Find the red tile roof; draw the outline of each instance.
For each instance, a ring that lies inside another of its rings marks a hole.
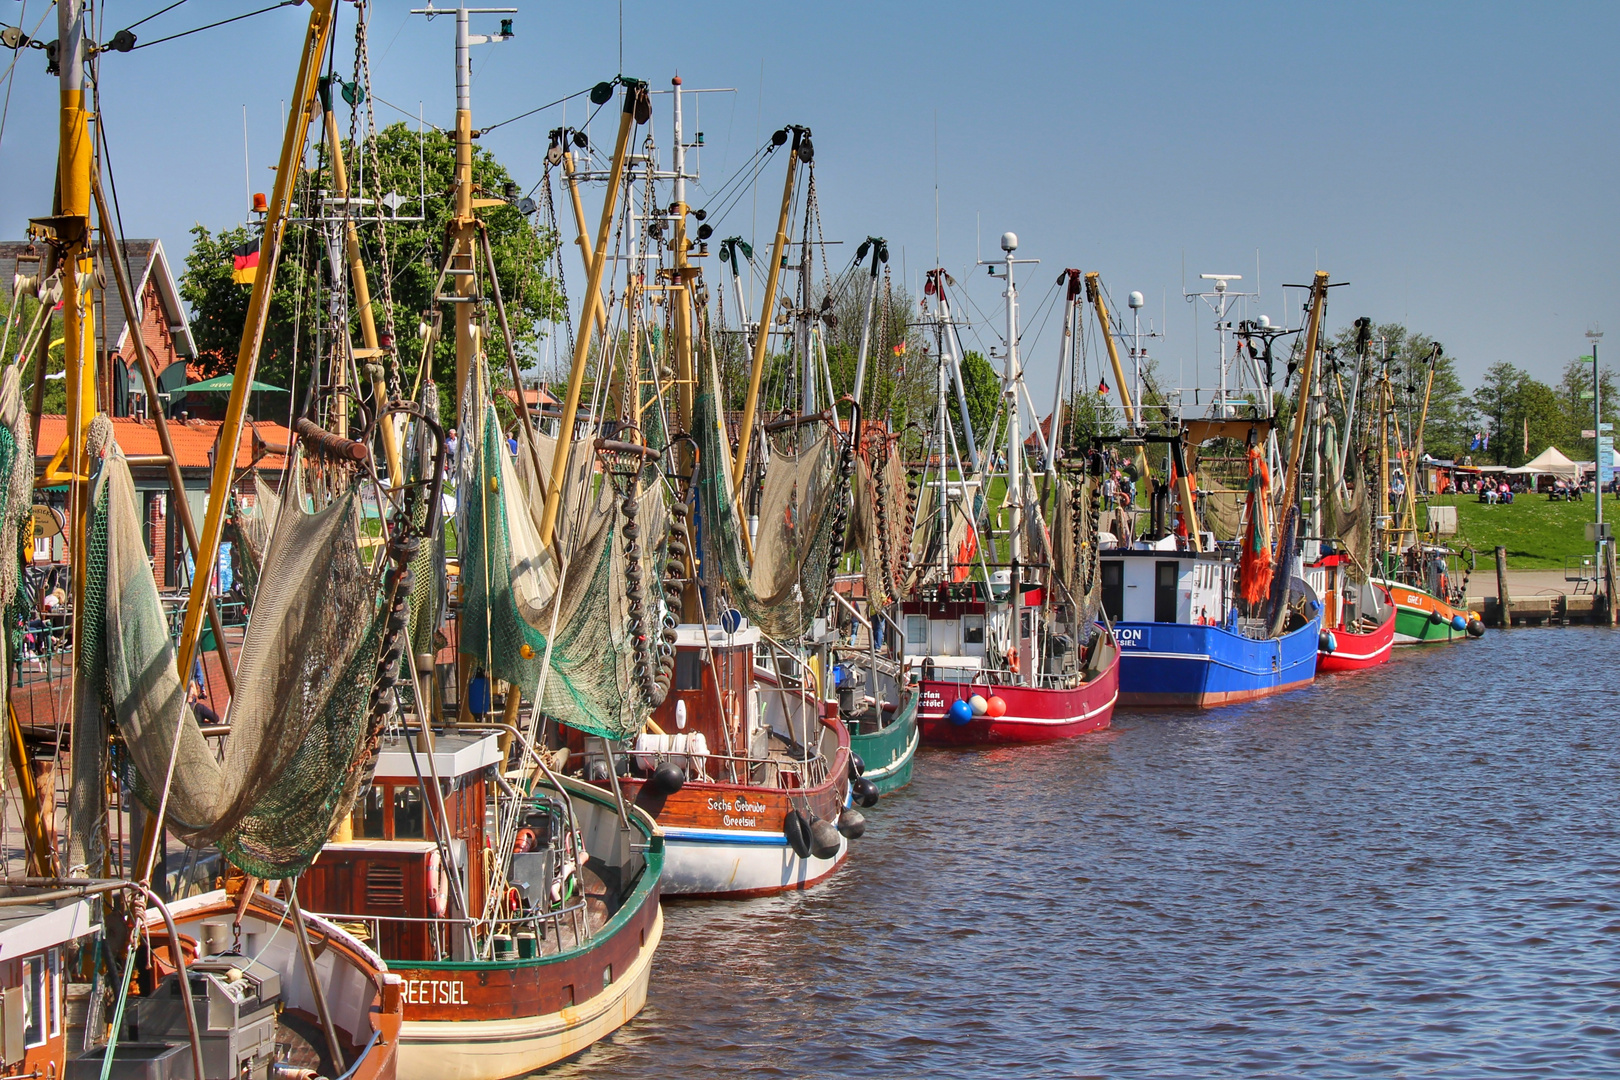
[[[217,440],[222,421],[194,420],[187,421],[169,420],[168,428],[181,467],[187,469],[210,469],[209,453]],[[154,456],[163,453],[154,421],[128,418],[114,418],[115,440],[127,456]],[[67,428],[65,415],[42,415],[36,455],[42,460],[49,460],[63,441]],[[290,448],[292,436],[287,427],[270,421],[257,421],[251,425],[261,440],[273,449]],[[236,468],[245,468],[252,464],[255,452],[253,436],[245,428],[236,456]],[[259,459],[256,467],[266,470],[279,470],[285,468],[286,458],[281,452],[269,452]]]

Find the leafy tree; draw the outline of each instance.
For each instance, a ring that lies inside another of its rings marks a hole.
[[[1497,464],[1504,464],[1510,453],[1510,427],[1518,414],[1517,406],[1522,385],[1530,378],[1527,374],[1508,362],[1498,362],[1487,368],[1481,385],[1474,393],[1475,407],[1485,423],[1490,438],[1489,453],[1492,461]]]
[[[989,362],[978,351],[967,351],[962,360],[961,369],[969,416],[975,438],[983,454],[986,440],[990,437],[1003,401],[1001,376]],[[959,434],[959,441],[965,450],[965,437]],[[953,399],[950,403],[955,408]]]
[[[413,381],[421,357],[417,327],[431,307],[453,205],[454,147],[452,134],[433,130],[420,135],[401,123],[385,127],[377,136],[375,164],[366,153],[366,198],[404,192],[408,200],[399,211],[410,216],[419,184],[425,175],[426,199],[418,221],[361,222],[360,235],[379,331],[394,337],[406,385]],[[329,271],[325,241],[315,229],[294,223],[287,230],[259,366],[259,380],[290,387],[295,356],[300,364],[299,381],[307,383],[309,361],[315,352],[317,323],[324,317]],[[194,242],[181,277],[181,294],[190,309],[201,369],[212,375],[234,369],[251,287],[232,281],[232,249],[258,240],[258,230],[240,226],[213,232],[200,224],[192,228]],[[477,214],[487,227],[499,281],[522,368],[534,363],[544,321],[561,317],[565,301],[545,268],[557,241],[550,229],[534,227],[512,205],[481,209]],[[478,197],[508,197],[514,190],[509,172],[488,151],[475,146],[473,172]],[[315,168],[303,174],[295,200],[299,206],[314,207],[328,184],[328,166],[323,152]],[[436,372],[454,370],[453,321],[447,318],[433,355]],[[360,176],[354,146],[348,146],[350,176]],[[498,342],[499,331],[491,312],[488,336]],[[358,340],[358,319],[351,313],[349,331]],[[504,383],[504,365],[494,364],[494,374]]]
[[[1591,440],[1580,435],[1581,431],[1593,429],[1593,372],[1590,360],[1576,359],[1567,363],[1556,391],[1566,414],[1567,433],[1559,448],[1574,459],[1583,460],[1595,451]],[[1603,422],[1613,424],[1620,415],[1620,400],[1613,371],[1605,366],[1600,372],[1599,391]]]

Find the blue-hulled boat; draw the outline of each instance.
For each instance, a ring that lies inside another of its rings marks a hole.
[[[1291,578],[1289,615],[1282,634],[1269,636],[1264,619],[1240,617],[1235,563],[1219,554],[1146,548],[1104,550],[1101,554],[1102,605],[1113,624],[1120,648],[1119,701],[1122,705],[1183,705],[1210,707],[1252,700],[1307,685],[1315,678],[1320,632],[1321,603],[1303,579]]]

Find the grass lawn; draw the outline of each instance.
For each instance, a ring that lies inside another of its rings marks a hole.
[[[1593,554],[1593,546],[1585,539],[1585,524],[1594,519],[1595,505],[1591,496],[1579,502],[1550,502],[1544,494],[1517,495],[1512,505],[1490,505],[1479,503],[1476,496],[1440,496],[1432,504],[1458,506],[1459,535],[1454,538],[1454,546],[1469,544],[1476,548],[1483,566],[1498,544],[1507,548],[1508,566],[1517,569],[1563,569],[1566,558]],[[1604,519],[1620,524],[1620,498],[1605,495]]]

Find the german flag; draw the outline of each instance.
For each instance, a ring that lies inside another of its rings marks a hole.
[[[233,281],[252,285],[256,279],[260,258],[259,244],[250,241],[233,249]]]

